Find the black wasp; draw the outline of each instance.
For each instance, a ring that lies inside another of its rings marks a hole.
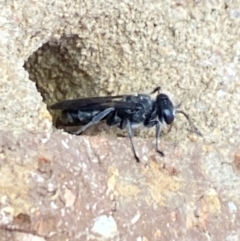
[[[112,126],[117,126],[121,129],[127,128],[127,130],[134,156],[137,162],[139,162],[139,158],[136,153],[132,138],[133,136],[132,129],[142,124],[144,126],[149,128],[155,126],[156,128],[156,151],[164,156],[163,152],[159,150],[158,145],[160,133],[163,126],[172,124],[175,116],[175,109],[172,102],[166,94],[159,93],[161,87],[158,87],[153,90],[151,94],[158,92],[155,100],[152,99],[150,95],[145,94],[129,95],[108,96],[102,97],[95,97],[67,100],[54,104],[49,108],[54,109],[58,109],[62,111],[61,122],[65,125],[83,125],[80,129],[72,133],[78,135],[79,135],[89,127],[98,123],[103,120],[106,120],[107,125]],[[182,113],[189,120],[188,116],[183,111],[178,111],[178,113]]]

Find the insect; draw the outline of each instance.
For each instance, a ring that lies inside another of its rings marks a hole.
[[[121,129],[127,128],[128,135],[130,140],[132,151],[137,162],[141,162],[136,153],[133,141],[133,128],[137,127],[142,124],[146,127],[150,128],[155,126],[156,130],[156,142],[155,149],[162,157],[165,154],[158,148],[160,132],[165,125],[171,125],[174,120],[176,112],[172,102],[166,94],[160,92],[160,87],[156,87],[150,94],[158,93],[155,99],[152,99],[150,95],[145,94],[129,95],[108,96],[102,97],[95,97],[67,100],[56,103],[50,106],[51,109],[61,110],[62,114],[60,120],[65,125],[78,125],[82,126],[76,131],[72,133],[78,135],[91,126],[96,124],[103,120],[110,126],[117,126]],[[188,115],[181,111],[177,112],[183,114],[189,120]]]

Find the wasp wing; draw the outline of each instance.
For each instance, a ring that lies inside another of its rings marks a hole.
[[[112,96],[96,97],[92,97],[77,99],[67,100],[56,103],[50,106],[51,109],[68,110],[85,110],[87,111],[89,109],[101,107],[102,108],[105,106],[107,108],[114,106],[114,103],[115,105],[117,99],[121,100],[124,96],[122,95],[118,95],[120,96]]]

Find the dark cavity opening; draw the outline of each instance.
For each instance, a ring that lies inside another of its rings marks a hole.
[[[60,39],[55,41],[50,41],[42,46],[27,59],[24,65],[25,69],[28,71],[30,80],[36,83],[36,87],[41,94],[44,102],[49,106],[57,102],[69,99],[97,96],[107,94],[104,90],[99,89],[99,81],[101,61],[100,61],[98,45],[89,43],[86,39],[82,39],[77,36],[66,37],[65,36]],[[61,124],[60,127],[57,120],[60,115],[60,111],[55,111],[48,108],[53,118],[53,125],[58,128],[64,129],[68,132],[72,130],[64,128]],[[102,131],[109,132],[108,128],[101,125],[93,128],[89,128],[85,134],[94,135]]]
[[[48,106],[56,102],[68,99],[95,96],[99,93],[95,88],[97,80],[96,76],[98,68],[97,66],[91,67],[91,63],[86,62],[84,55],[86,52],[86,44],[77,36],[70,37],[63,37],[57,41],[52,41],[45,44],[30,56],[23,67],[28,71],[30,80],[36,83],[36,87],[43,97],[43,100]],[[49,110],[53,117],[55,123],[56,117],[57,119],[56,111]],[[94,52],[93,47],[91,52]]]

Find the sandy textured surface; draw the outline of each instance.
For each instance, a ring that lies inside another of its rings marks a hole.
[[[194,1],[123,1],[47,1],[6,1],[0,3],[0,127],[1,131],[0,162],[0,213],[1,237],[14,240],[43,240],[49,237],[53,240],[65,240],[69,237],[74,240],[99,240],[103,237],[116,240],[239,240],[240,155],[238,148],[240,141],[239,107],[240,93],[239,77],[240,33],[240,2]],[[202,133],[203,138],[189,133],[187,121],[179,115],[171,132],[163,138],[162,145],[168,155],[164,160],[155,155],[151,131],[145,130],[137,134],[142,138],[136,139],[136,147],[143,161],[140,166],[136,166],[129,147],[127,138],[116,139],[116,131],[103,126],[88,132],[96,137],[75,137],[59,132],[53,133],[52,117],[45,106],[60,100],[85,96],[110,95],[150,91],[158,85],[189,114]]]

